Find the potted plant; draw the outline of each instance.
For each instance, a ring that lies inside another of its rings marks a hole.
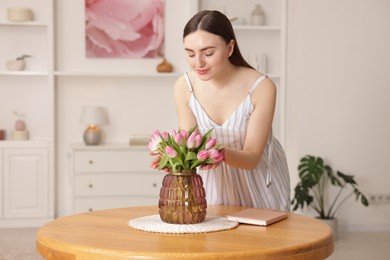
[[[353,195],[356,200],[365,206],[370,205],[365,195],[358,189],[358,185],[354,179],[354,176],[345,174],[339,171],[335,174],[332,168],[324,163],[324,161],[321,157],[317,157],[310,155],[305,155],[300,161],[298,168],[300,181],[296,186],[294,190],[295,193],[292,202],[293,210],[302,209],[306,206],[315,210],[318,214],[317,218],[325,220],[334,220],[337,213],[348,199],[352,198]],[[327,190],[326,188],[328,184],[335,186],[338,190],[334,197],[327,196]],[[336,222],[334,221],[333,227],[336,238],[337,234]]]

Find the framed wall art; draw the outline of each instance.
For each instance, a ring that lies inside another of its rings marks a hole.
[[[164,16],[164,0],[85,0],[85,45],[87,58],[132,58],[136,59],[151,58],[155,58],[164,56],[163,52],[165,27]]]

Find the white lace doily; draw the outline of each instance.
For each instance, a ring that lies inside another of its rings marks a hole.
[[[162,221],[159,215],[153,215],[132,219],[128,223],[129,226],[135,229],[143,231],[161,233],[174,233],[178,234],[193,233],[203,233],[220,231],[232,229],[238,226],[240,224],[235,221],[231,221],[224,217],[211,217],[206,216],[206,218],[203,222],[195,224],[172,224],[166,223]]]

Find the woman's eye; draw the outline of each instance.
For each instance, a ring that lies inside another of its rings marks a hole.
[[[211,53],[206,53],[206,56],[212,56],[213,54],[213,52],[209,52]]]

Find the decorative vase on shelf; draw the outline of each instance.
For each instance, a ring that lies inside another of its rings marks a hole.
[[[31,8],[21,7],[10,7],[8,8],[7,9],[7,18],[9,21],[16,22],[24,22],[33,21],[34,18],[33,11]]]
[[[4,129],[0,129],[0,141],[3,140],[5,140],[6,136],[6,131]]]
[[[157,72],[162,73],[166,73],[171,72],[173,71],[173,67],[172,64],[169,63],[166,59],[167,58],[165,58],[164,57],[162,62],[158,64],[156,68]]]
[[[11,71],[20,71],[24,70],[26,66],[26,62],[25,59],[31,57],[30,55],[23,55],[19,57],[18,57],[14,60],[8,60],[6,64],[7,69]]]
[[[13,131],[11,132],[12,140],[19,141],[24,141],[29,139],[29,133],[26,126],[26,122],[21,118],[24,118],[26,116],[24,114],[20,113],[17,111],[13,111],[14,115],[18,118],[17,119],[15,122],[15,127]]]
[[[251,25],[258,26],[264,25],[265,23],[265,15],[263,10],[259,4],[257,4],[253,10],[251,14]]]
[[[179,172],[170,172],[164,176],[161,189],[160,188],[159,211],[161,220],[167,223],[176,224],[194,224],[204,222],[206,215],[207,203],[205,197],[205,190],[203,186],[203,182],[201,176],[196,173],[196,169],[191,170],[183,170]]]

